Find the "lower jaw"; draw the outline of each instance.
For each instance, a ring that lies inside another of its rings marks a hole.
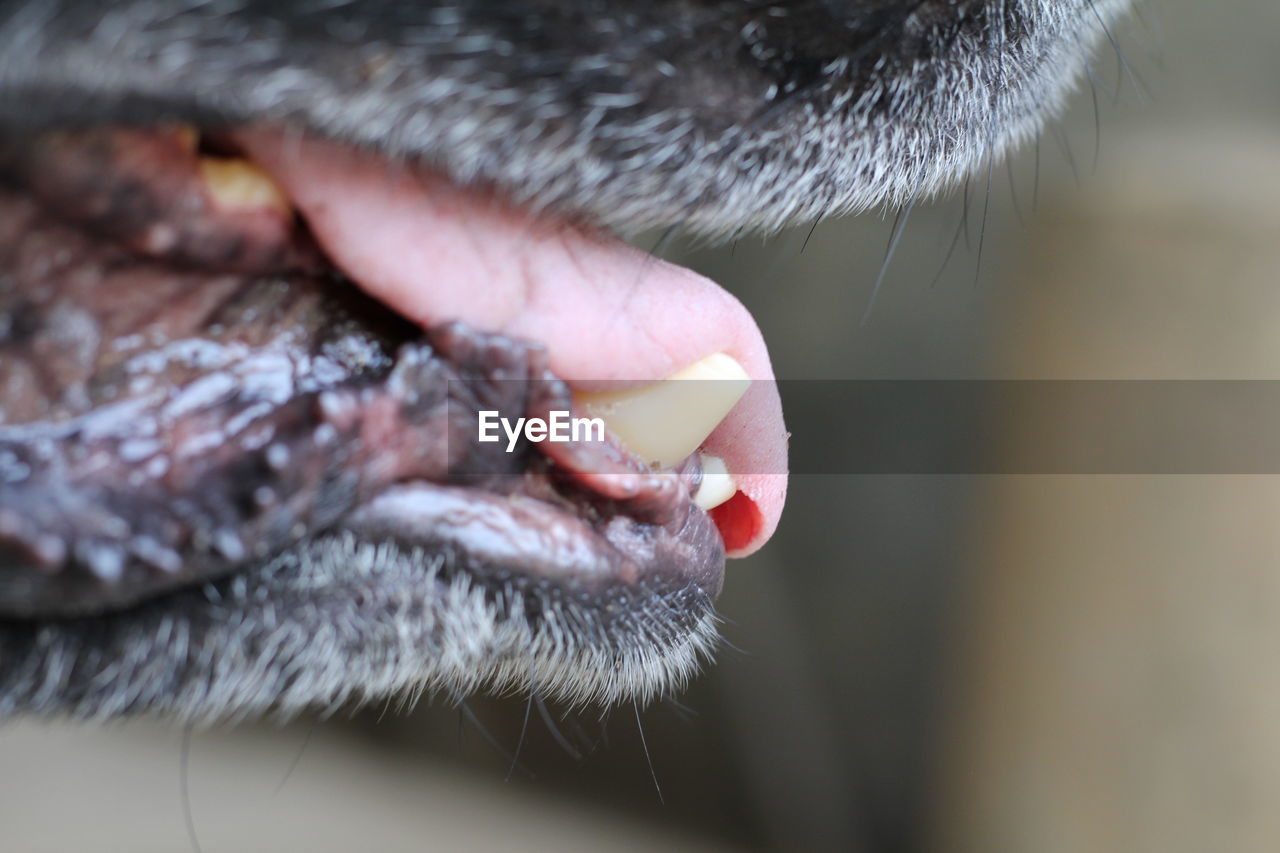
[[[387,415],[388,381],[414,352],[441,367],[436,382],[415,388],[418,401],[454,384],[473,392],[495,384],[482,370],[457,383],[465,357],[373,304],[331,271],[201,271],[145,258],[48,215],[30,196],[0,193],[0,317],[0,388],[4,388],[0,443],[0,712],[102,717],[153,711],[195,720],[347,704],[426,686],[459,695],[481,687],[528,690],[573,702],[644,699],[679,686],[715,642],[713,602],[722,582],[724,546],[711,520],[689,502],[690,472],[653,477],[621,453],[608,457],[617,475],[638,477],[640,499],[618,502],[575,485],[575,472],[525,451],[519,471],[507,459],[456,466],[440,444],[395,441],[410,402]],[[391,440],[402,467],[347,479],[334,460],[378,469]],[[21,391],[53,381],[63,389],[25,407]],[[480,336],[502,354],[537,352],[511,339]],[[335,450],[318,445],[318,435],[346,428],[351,442]],[[440,426],[428,406],[416,411],[418,432]],[[332,394],[345,395],[354,406],[334,411]],[[472,341],[457,328],[440,333]],[[237,544],[219,534],[238,529]]]
[[[681,689],[713,651],[718,639],[712,592],[693,583],[654,577],[620,590],[577,590],[517,576],[495,585],[483,583],[448,554],[405,549],[392,543],[361,542],[347,534],[327,534],[301,544],[257,569],[194,588],[176,591],[117,613],[75,619],[37,622],[0,618],[0,719],[28,714],[102,720],[145,713],[200,724],[268,715],[284,720],[308,709],[326,714],[396,698],[406,707],[426,691],[456,702],[472,692],[520,692],[572,705],[644,702]]]

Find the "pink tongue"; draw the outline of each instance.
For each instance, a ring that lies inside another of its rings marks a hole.
[[[758,381],[705,443],[704,451],[723,458],[741,493],[713,513],[731,556],[744,556],[763,546],[777,525],[786,494],[786,433],[766,346],[752,317],[736,299],[708,279],[653,258],[620,241],[564,223],[530,216],[484,193],[459,188],[442,179],[337,145],[257,130],[238,137],[249,153],[283,185],[334,262],[367,290],[405,316],[428,326],[451,320],[542,342],[548,347],[553,372],[581,388],[592,380],[660,380],[714,352],[730,353]]]

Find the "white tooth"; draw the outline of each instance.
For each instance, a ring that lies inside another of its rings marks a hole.
[[[583,414],[603,419],[609,429],[628,450],[658,468],[672,467],[686,458],[702,444],[748,389],[750,380],[744,368],[729,355],[716,352],[663,381],[642,387],[615,391],[579,392],[576,401]]]
[[[729,500],[737,491],[736,484],[722,458],[706,455],[700,455],[703,473],[701,484],[692,501],[702,509],[709,510]]]
[[[199,165],[205,185],[217,206],[225,210],[270,208],[286,215],[291,213],[290,204],[282,191],[270,177],[257,166],[244,159],[231,158],[201,157]]]

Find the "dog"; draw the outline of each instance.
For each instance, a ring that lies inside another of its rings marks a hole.
[[[678,688],[712,652],[724,557],[751,554],[773,533],[785,501],[787,436],[764,342],[744,308],[713,283],[630,250],[617,236],[662,227],[718,239],[928,198],[998,159],[1060,109],[1125,0],[655,0],[606,3],[527,0],[152,3],[8,0],[0,11],[0,714],[104,718],[150,712],[196,722],[364,702],[392,694],[519,690],[572,703],[642,701]],[[667,377],[720,358],[751,385],[661,466],[626,441],[482,447],[466,438],[479,409],[535,418]],[[727,477],[727,501],[701,499]]]

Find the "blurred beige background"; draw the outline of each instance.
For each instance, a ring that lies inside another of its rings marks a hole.
[[[184,798],[204,850],[593,849],[956,851],[1268,851],[1280,849],[1280,676],[1271,666],[1280,635],[1280,480],[1267,477],[966,477],[807,475],[797,477],[779,538],[758,557],[731,566],[721,605],[729,647],[686,695],[643,712],[646,740],[664,800],[659,802],[630,709],[563,719],[554,735],[535,710],[523,740],[524,702],[476,699],[463,713],[439,701],[414,712],[194,733],[184,766],[181,732],[151,723],[101,729],[25,724],[0,731],[0,849],[188,850]],[[780,377],[801,379],[1160,378],[1280,378],[1280,67],[1280,6],[1270,0],[1153,2],[1116,33],[1140,86],[1105,47],[1093,71],[1100,124],[1087,90],[1064,120],[1032,150],[995,169],[980,271],[976,264],[986,176],[969,189],[969,232],[939,275],[961,217],[962,196],[915,210],[868,322],[861,323],[893,221],[871,215],[715,250],[676,246],[668,253],[732,286],[762,321]],[[831,433],[824,411],[788,410],[794,441]]]

